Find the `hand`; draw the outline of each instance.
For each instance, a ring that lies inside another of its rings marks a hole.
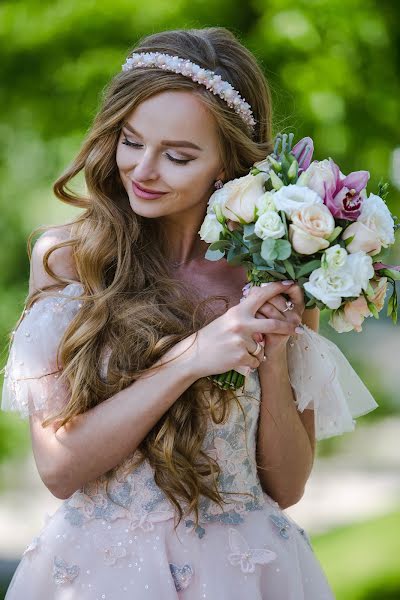
[[[285,298],[282,294],[278,293],[259,308],[255,316],[256,318],[261,319],[265,318],[286,321],[297,326],[301,325],[303,313],[305,309],[304,296],[303,292],[299,285],[294,283],[286,287],[285,293],[289,298]],[[263,342],[268,356],[278,356],[285,351],[287,342],[290,336],[279,333],[272,332],[264,335],[259,333],[254,336],[255,341]],[[293,302],[293,310],[288,310],[287,302]],[[247,298],[254,288],[244,293]]]
[[[277,336],[279,340],[293,335],[299,320],[283,316],[277,308],[272,305],[268,308],[266,303],[277,302],[277,296],[287,292],[287,286],[279,282],[274,282],[265,287],[254,287],[249,295],[236,305],[188,338],[192,338],[193,345],[188,348],[190,360],[198,378],[215,374],[223,373],[232,369],[247,367],[254,369],[258,367],[263,359],[264,352],[260,351],[255,357],[250,353],[255,351],[257,347],[255,339],[258,333],[270,340],[271,333]],[[279,318],[272,316],[265,318],[264,314],[256,316],[260,309],[264,311],[275,310]]]

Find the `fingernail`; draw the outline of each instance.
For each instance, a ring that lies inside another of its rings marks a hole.
[[[292,280],[284,280],[281,282],[283,285],[287,285],[288,286],[293,284],[295,282]]]
[[[302,326],[298,326],[295,328],[295,332],[301,334],[305,333],[304,332],[304,328]]]
[[[264,287],[272,284],[274,282],[263,282],[265,283],[261,283],[260,287]]]

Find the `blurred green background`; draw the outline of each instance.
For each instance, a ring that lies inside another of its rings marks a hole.
[[[316,160],[332,156],[344,173],[364,168],[372,174],[367,190],[375,193],[381,177],[391,184],[388,204],[394,214],[400,215],[400,78],[400,4],[386,0],[252,0],[151,0],[142,3],[125,0],[12,1],[0,3],[1,98],[0,127],[0,327],[1,367],[6,360],[8,336],[21,311],[26,294],[29,271],[26,243],[29,232],[39,225],[63,222],[75,214],[53,196],[50,186],[78,151],[81,141],[95,116],[103,87],[120,68],[132,46],[143,35],[164,29],[221,26],[231,29],[258,58],[272,88],[276,131],[294,131],[296,139],[308,134],[314,139]],[[396,511],[313,536],[316,550],[339,599],[363,600],[400,598],[400,512]],[[339,344],[376,398],[380,408],[358,420],[358,429],[387,423],[400,425],[397,353],[400,349],[398,330],[382,315],[380,322],[369,318],[361,334],[336,335],[322,318],[321,332]],[[30,451],[28,424],[12,414],[0,412],[0,464],[18,465]],[[318,442],[318,460],[340,455],[340,447],[354,434],[349,434]],[[0,481],[0,506],[10,481]],[[400,264],[399,248],[389,262]],[[384,451],[380,469],[388,469]]]

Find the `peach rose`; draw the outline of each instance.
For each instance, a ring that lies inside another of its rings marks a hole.
[[[223,188],[227,198],[224,204],[221,206],[223,215],[228,219],[238,222],[250,223],[256,221],[256,202],[260,196],[264,195],[264,182],[268,176],[264,173],[259,173],[255,176],[250,173],[248,175],[226,182]]]
[[[387,277],[382,277],[377,280],[372,279],[370,282],[374,290],[374,295],[368,295],[369,301],[373,303],[378,311],[381,311],[384,305],[386,295],[387,291]]]
[[[334,329],[340,333],[354,330],[358,332],[362,331],[362,324],[365,317],[372,316],[364,296],[361,296],[355,300],[348,302],[346,302],[342,308],[333,312],[331,316],[330,323],[334,328]]]
[[[329,247],[329,242],[327,239],[332,233],[335,227],[335,221],[330,211],[325,205],[316,203],[314,204],[307,204],[298,209],[294,210],[291,215],[292,222],[289,227],[289,238],[295,251],[301,254],[308,255]]]
[[[354,239],[348,244],[346,248],[349,253],[354,253],[358,251],[362,251],[372,256],[373,256],[379,253],[381,249],[381,244],[377,232],[371,229],[364,224],[358,221],[356,221],[346,228],[342,235],[342,239],[345,240],[354,235]]]

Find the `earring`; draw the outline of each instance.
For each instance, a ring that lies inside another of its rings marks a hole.
[[[215,181],[214,186],[215,189],[220,189],[222,188],[224,184],[221,179],[219,179]]]

